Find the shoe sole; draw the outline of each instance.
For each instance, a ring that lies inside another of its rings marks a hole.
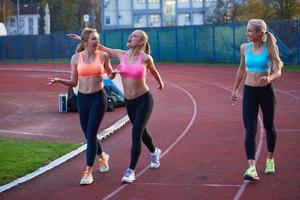
[[[243,177],[244,180],[253,181],[255,182],[259,180],[259,178],[255,178],[247,175],[244,175],[244,179]]]
[[[266,171],[263,173],[268,174],[275,174],[275,171]]]
[[[124,179],[122,178],[121,182],[124,183],[131,183],[135,181],[135,178],[134,180],[130,180]]]

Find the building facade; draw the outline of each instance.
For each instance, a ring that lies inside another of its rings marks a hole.
[[[102,11],[102,30],[125,28],[154,27],[173,26],[200,25],[204,24],[205,8],[205,0],[103,0],[101,5]]]

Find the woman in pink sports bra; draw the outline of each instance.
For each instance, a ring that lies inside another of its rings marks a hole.
[[[95,161],[96,153],[99,157],[100,172],[107,172],[109,169],[108,161],[109,157],[105,152],[102,152],[101,146],[97,137],[97,133],[98,129],[106,111],[107,103],[107,96],[104,89],[103,76],[105,71],[110,79],[114,78],[116,74],[112,69],[109,57],[106,53],[98,50],[99,39],[99,35],[95,29],[87,28],[82,31],[81,38],[81,42],[76,51],[77,53],[72,56],[71,61],[71,79],[53,78],[48,78],[48,85],[52,85],[56,83],[61,83],[67,86],[75,87],[79,83],[78,97],[77,101],[81,127],[83,131],[87,142],[86,159],[86,168],[82,176],[80,183],[82,185],[92,184],[93,178],[92,174],[94,161]]]
[[[146,126],[151,114],[153,107],[153,99],[148,86],[146,83],[146,70],[151,73],[158,83],[158,89],[163,90],[164,84],[154,64],[153,59],[150,54],[150,48],[147,34],[141,30],[135,30],[130,35],[127,42],[127,46],[129,50],[112,49],[99,45],[99,49],[108,53],[109,56],[119,58],[120,63],[117,69],[121,76],[124,89],[125,104],[127,109],[128,115],[133,126],[132,131],[131,161],[129,167],[125,171],[121,181],[129,183],[133,182],[135,179],[135,170],[141,151],[142,141],[146,146],[151,154],[150,168],[158,168],[160,165],[159,158],[161,153],[160,149],[154,146],[151,135],[147,132]],[[72,39],[81,40],[74,34],[69,35]]]

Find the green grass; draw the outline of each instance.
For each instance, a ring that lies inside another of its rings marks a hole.
[[[40,141],[8,139],[0,138],[0,186],[15,179],[23,176],[45,165],[59,157],[75,149],[81,145],[77,144],[73,144],[60,142],[50,142]]]

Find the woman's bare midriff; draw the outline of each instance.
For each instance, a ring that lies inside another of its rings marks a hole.
[[[148,91],[149,89],[149,88],[146,84],[144,79],[140,79],[126,78],[122,78],[122,80],[124,88],[124,97],[127,99],[133,99],[142,95]]]
[[[247,72],[245,80],[245,84],[249,86],[258,87],[262,87],[268,84],[264,83],[264,84],[259,81],[260,77],[267,76],[268,76],[268,73],[266,72],[260,73],[262,72]]]
[[[102,77],[90,76],[86,76],[88,77],[80,77],[79,80],[79,89],[78,89],[81,93],[88,94],[94,93],[100,91],[104,87],[102,79]]]

